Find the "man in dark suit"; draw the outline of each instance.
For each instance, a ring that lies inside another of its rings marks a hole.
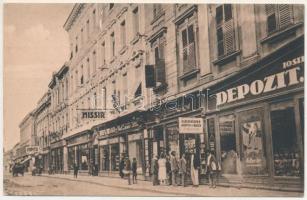
[[[178,172],[178,162],[176,158],[176,153],[177,152],[173,151],[171,153],[170,164],[171,164],[172,180],[172,184],[173,186],[177,186],[176,180],[176,176]]]

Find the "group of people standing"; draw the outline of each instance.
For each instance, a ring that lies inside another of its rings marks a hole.
[[[191,178],[193,186],[196,187],[199,185],[199,171],[201,163],[199,155],[192,153],[188,159],[190,159],[190,171],[188,171],[186,154],[182,154],[180,159],[177,158],[175,151],[171,151],[169,156],[162,153],[158,159],[158,156],[154,156],[151,165],[151,172],[153,185],[171,185],[176,186],[180,185],[184,187],[186,186],[185,181],[187,175],[189,174]],[[220,164],[216,159],[213,151],[208,151],[206,161],[206,171],[208,176],[209,182],[210,187],[215,188],[216,186],[218,175],[221,168]],[[177,181],[179,177],[179,181]]]
[[[137,184],[137,162],[136,158],[133,158],[132,163],[131,162],[129,158],[130,157],[123,157],[119,164],[119,174],[121,178],[122,178],[126,177],[128,181],[128,184],[131,185],[131,173],[132,175],[132,182],[133,184]]]

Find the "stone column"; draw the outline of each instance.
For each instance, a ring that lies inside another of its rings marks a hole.
[[[64,164],[63,168],[64,174],[67,173],[68,173],[68,151],[66,141],[64,141],[65,145],[64,143],[63,152],[63,166]]]

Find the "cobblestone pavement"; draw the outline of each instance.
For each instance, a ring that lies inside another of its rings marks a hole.
[[[304,193],[294,192],[289,192],[266,190],[242,188],[241,189],[229,187],[218,187],[214,189],[210,188],[206,185],[202,185],[198,187],[194,187],[190,186],[186,187],[160,186],[152,186],[152,183],[148,181],[138,181],[138,184],[127,185],[127,180],[118,178],[102,177],[80,176],[76,179],[71,175],[52,175],[34,176],[26,175],[23,177],[18,177],[4,176],[4,187],[6,195],[57,195],[78,196],[76,195],[85,196],[250,196],[257,197],[261,196],[274,197],[301,197]]]

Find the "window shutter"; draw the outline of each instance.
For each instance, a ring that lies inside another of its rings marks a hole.
[[[221,27],[217,29],[217,35],[218,51],[218,56],[223,56],[224,54],[224,48],[223,35],[223,31],[222,27]]]
[[[283,28],[287,26],[292,23],[292,12],[291,5],[287,4],[282,4],[280,5],[279,6],[279,28]]]
[[[158,52],[157,52],[159,56],[156,56],[156,82],[165,83],[165,68],[164,51],[164,43],[163,43],[161,44],[160,44],[158,48],[156,48]]]
[[[235,49],[235,44],[234,29],[233,20],[230,20],[224,23],[224,48],[225,54],[228,54],[234,51]]]
[[[276,12],[276,5],[272,4],[269,4],[265,5],[265,10],[267,17],[267,29],[268,33],[270,33],[276,30],[277,29]]]

